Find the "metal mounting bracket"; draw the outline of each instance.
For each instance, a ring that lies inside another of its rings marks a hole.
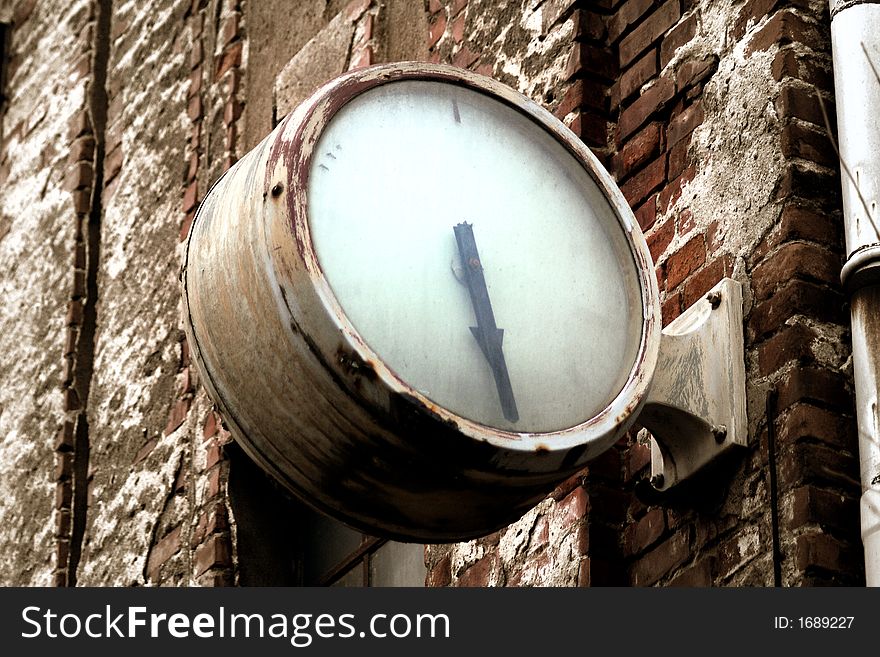
[[[745,373],[742,318],[742,291],[739,282],[726,278],[663,330],[657,367],[647,401],[637,421],[652,434],[651,484],[657,491],[664,491],[686,479],[723,454],[747,444]]]

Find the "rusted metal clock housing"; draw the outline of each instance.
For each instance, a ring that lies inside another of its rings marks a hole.
[[[402,540],[441,542],[463,540],[489,533],[517,519],[558,484],[617,441],[633,421],[645,400],[657,360],[660,337],[658,292],[649,251],[624,197],[598,161],[567,127],[537,104],[494,80],[461,69],[422,63],[399,63],[358,70],[329,82],[288,116],[265,140],[223,175],[204,198],[190,231],[182,274],[185,330],[203,383],[221,411],[235,439],[259,465],[307,503],[358,528]],[[641,323],[637,354],[616,397],[593,417],[575,426],[546,433],[520,433],[492,428],[462,417],[437,404],[402,380],[366,343],[348,320],[323,273],[310,235],[308,179],[316,142],[338,111],[366,90],[406,80],[427,80],[469,88],[515,109],[560,143],[601,189],[629,246],[632,266],[641,288]]]

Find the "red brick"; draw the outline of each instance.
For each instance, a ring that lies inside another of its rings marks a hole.
[[[200,93],[202,82],[202,68],[199,66],[191,71],[190,78],[190,85],[188,91],[188,97],[191,98]]]
[[[492,573],[499,565],[499,559],[497,554],[493,551],[483,557],[464,571],[459,578],[457,582],[457,586],[462,587],[485,587],[489,584]]]
[[[656,220],[656,196],[650,196],[647,201],[634,211],[634,215],[640,227],[644,231],[649,230],[654,224]]]
[[[158,437],[154,437],[151,439],[146,441],[141,447],[133,459],[133,463],[136,464],[146,459],[158,443]]]
[[[451,583],[451,561],[449,556],[445,555],[439,562],[432,567],[427,576],[425,585],[428,587],[448,587]]]
[[[790,46],[780,49],[777,53],[771,66],[774,79],[781,81],[787,78],[797,79],[823,90],[833,91],[833,77],[829,65],[822,62],[816,57],[806,53],[799,52],[795,47]]]
[[[547,34],[552,26],[556,24],[571,8],[575,4],[575,0],[551,0],[544,3],[541,9],[542,33]],[[466,4],[466,0],[456,0],[462,4]]]
[[[608,33],[609,43],[615,42],[628,28],[636,23],[645,13],[651,9],[654,4],[653,0],[629,0],[623,3],[613,15],[608,19]]]
[[[633,586],[650,586],[685,562],[689,556],[690,551],[686,534],[682,532],[678,532],[653,549],[635,563],[631,573]]]
[[[713,585],[713,574],[716,561],[714,557],[705,557],[700,559],[691,566],[685,569],[673,578],[669,583],[669,587],[709,587]]]
[[[93,171],[91,163],[79,161],[68,168],[65,178],[65,182],[64,186],[65,190],[70,192],[79,189],[91,187],[93,180]]]
[[[146,570],[148,578],[155,583],[161,566],[165,563],[178,552],[181,546],[181,527],[179,524],[151,547],[148,558]]]
[[[650,511],[643,517],[636,522],[629,525],[624,532],[623,541],[625,556],[633,556],[643,551],[658,541],[666,529],[665,516],[662,509],[657,508]]]
[[[55,516],[55,537],[69,537],[71,530],[71,511],[66,509],[55,510],[54,518]]]
[[[853,405],[853,400],[850,388],[850,381],[840,373],[822,368],[806,367],[797,367],[788,372],[778,384],[778,396],[777,407],[783,410],[799,402],[807,402],[837,409],[852,415]]]
[[[845,322],[842,310],[843,299],[840,295],[809,282],[792,279],[776,291],[772,296],[756,305],[748,321],[748,328],[753,338],[760,338],[782,327],[787,319],[795,315],[803,315],[815,319],[840,323]]]
[[[792,531],[808,525],[818,524],[824,529],[829,529],[839,533],[844,533],[854,536],[858,536],[859,530],[859,504],[857,499],[845,496],[838,492],[825,490],[812,486],[801,486],[792,492],[792,499],[790,516],[786,520],[786,527]]]
[[[659,71],[658,64],[658,52],[656,48],[645,53],[642,57],[623,72],[619,79],[615,96],[614,101],[615,106],[626,100],[634,93],[640,89],[644,84],[657,75]]]
[[[673,58],[677,49],[686,44],[696,35],[696,31],[697,23],[696,14],[692,14],[679,22],[666,36],[661,43],[660,52],[660,68],[663,69]]]
[[[783,10],[773,15],[762,28],[752,36],[747,49],[747,54],[768,49],[774,45],[784,45],[790,43],[801,43],[815,50],[821,50],[825,44],[826,38],[813,26],[792,10]]]
[[[550,522],[558,528],[565,528],[570,527],[583,520],[589,509],[589,496],[585,488],[579,486],[561,501],[552,509],[551,514]]]
[[[694,85],[704,82],[707,79],[717,70],[719,60],[717,56],[713,55],[709,55],[701,59],[688,59],[682,62],[677,66],[675,74],[676,87],[679,92],[683,91]]]
[[[105,185],[110,183],[118,174],[121,170],[124,160],[123,151],[121,145],[119,145],[108,154],[105,159]]]
[[[72,483],[69,481],[62,481],[57,483],[55,489],[55,509],[70,509],[72,500]]]
[[[667,141],[668,147],[672,146],[691,134],[704,120],[704,114],[702,103],[697,101],[672,118],[667,129]]]
[[[606,28],[604,17],[590,11],[578,9],[572,15],[573,30],[575,39],[584,39],[606,43]],[[547,33],[546,27],[543,33]]]
[[[225,47],[239,36],[239,23],[240,15],[236,13],[231,14],[225,19],[221,28],[220,39],[221,45]]]
[[[670,207],[676,203],[681,196],[687,184],[693,180],[696,174],[696,168],[692,166],[687,168],[667,185],[661,192],[658,198],[658,210],[665,213]]]
[[[68,128],[68,138],[72,141],[84,135],[92,133],[89,115],[87,110],[80,110],[71,117]]]
[[[212,499],[219,495],[221,491],[221,487],[222,483],[220,475],[220,466],[218,465],[213,468],[207,473],[208,479],[206,494],[206,499]]]
[[[807,403],[797,403],[785,414],[778,429],[778,442],[795,444],[804,441],[814,442],[818,441],[832,447],[857,451],[857,445],[854,422],[851,418],[843,417],[837,412],[826,410]]]
[[[72,144],[68,158],[68,164],[72,165],[79,161],[92,162],[95,148],[95,142],[93,136],[88,135],[79,138]]]
[[[685,282],[683,293],[683,304],[686,309],[690,307],[708,293],[708,291],[724,278],[732,273],[732,258],[728,253],[716,259],[688,278]]]
[[[781,489],[807,484],[839,487],[849,491],[854,496],[860,494],[859,477],[859,469],[857,457],[842,453],[838,450],[819,444],[804,443],[781,450],[778,461],[779,480]]]
[[[801,240],[819,243],[837,252],[843,247],[839,230],[840,218],[836,212],[819,212],[790,202],[783,209],[780,220],[777,226],[755,250],[749,258],[750,264],[760,263],[770,252],[781,244],[792,241]]]
[[[205,543],[199,546],[195,552],[194,563],[196,576],[201,575],[210,569],[215,568],[225,568],[231,566],[231,560],[228,539],[224,536],[213,535],[208,537]]]
[[[215,74],[215,81],[219,80],[228,70],[239,67],[241,63],[242,49],[242,42],[238,41],[230,46],[216,59]]]
[[[164,434],[169,435],[182,425],[188,413],[191,401],[190,399],[181,399],[176,402],[170,411]]]
[[[31,15],[36,4],[36,0],[20,0],[16,4],[12,14],[13,24],[19,29]]]
[[[587,145],[596,148],[603,148],[607,147],[609,138],[608,133],[608,124],[605,118],[593,113],[583,112],[579,114],[579,120],[578,133],[582,141]]]
[[[797,118],[823,128],[825,127],[824,118],[821,111],[821,105],[814,89],[784,83],[775,102],[777,114],[784,118]],[[831,124],[834,125],[835,107],[833,102],[827,99],[822,99]]]
[[[657,122],[652,122],[629,139],[617,155],[615,170],[619,179],[623,179],[636,169],[658,155],[660,151],[662,134],[661,124]]]
[[[195,180],[189,184],[185,192],[183,199],[182,208],[181,208],[184,213],[191,211],[196,207],[198,200],[198,181]]]
[[[74,446],[74,424],[70,421],[65,421],[56,435],[55,441],[53,447],[56,452],[64,452],[71,451]]]
[[[637,206],[645,200],[651,192],[659,188],[666,180],[665,156],[661,156],[636,173],[620,186],[620,188],[628,202],[632,206]]]
[[[438,42],[445,32],[447,24],[445,13],[440,13],[436,15],[436,19],[430,24],[429,28],[428,43],[427,42],[428,48],[432,48]]]
[[[618,70],[614,59],[607,50],[587,43],[576,43],[571,50],[564,72],[564,79],[568,80],[577,75],[581,75],[585,73],[591,73],[608,80],[616,79],[618,75]]]
[[[701,234],[689,241],[677,251],[670,256],[666,263],[666,282],[668,289],[672,289],[682,282],[691,274],[702,266],[705,261],[706,251],[704,238]]]
[[[762,376],[775,372],[791,361],[795,361],[802,364],[812,363],[815,358],[812,352],[811,345],[818,336],[814,330],[802,324],[795,324],[790,326],[783,327],[781,331],[766,341],[759,347],[758,356],[759,371]]]
[[[649,87],[628,107],[621,112],[618,127],[618,143],[620,143],[641,126],[656,112],[662,109],[673,96],[674,92],[674,84],[667,78],[660,78]]]
[[[628,450],[626,454],[624,469],[624,483],[628,483],[632,481],[646,470],[651,461],[651,448],[649,444],[634,443]]]
[[[666,250],[674,237],[675,231],[674,224],[670,219],[656,226],[647,234],[646,239],[653,261],[656,263]]]
[[[661,313],[662,323],[664,327],[676,319],[680,315],[683,310],[683,303],[682,305],[683,296],[680,291],[676,291],[667,295],[667,297],[661,305]]]
[[[833,286],[838,286],[841,263],[840,256],[819,245],[800,242],[789,242],[784,244],[776,251],[754,268],[752,275],[752,285],[757,299],[761,300],[769,297],[780,287],[795,278],[823,283]]]
[[[178,237],[181,243],[187,239],[196,212],[195,208],[186,213],[181,225]]]
[[[625,66],[657,40],[680,19],[679,0],[668,0],[664,5],[650,15],[627,36],[622,39],[619,48],[620,62],[621,68]]]
[[[477,62],[480,56],[479,54],[472,51],[464,45],[454,54],[452,61],[452,65],[462,68],[467,68]]]
[[[797,122],[790,122],[784,126],[781,136],[782,154],[788,158],[802,158],[830,168],[836,167],[840,163],[825,129],[815,127]]]
[[[233,98],[227,100],[224,106],[224,122],[227,126],[233,123],[242,115],[243,104]]]
[[[210,446],[207,451],[205,468],[206,470],[219,463],[222,458],[222,453],[219,445],[214,444]]]
[[[429,0],[428,10],[430,14],[436,14],[444,8],[440,0]]]
[[[796,565],[799,570],[804,571],[813,568],[819,568],[831,571],[850,572],[855,568],[859,557],[853,547],[842,542],[827,534],[820,534],[802,534],[796,538]]]

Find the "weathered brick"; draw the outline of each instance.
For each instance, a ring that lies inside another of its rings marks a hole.
[[[666,284],[669,289],[673,289],[695,271],[702,266],[705,261],[706,252],[704,236],[698,235],[690,240],[677,251],[670,256],[666,263]]]
[[[838,372],[818,367],[798,367],[791,370],[782,378],[778,385],[778,394],[777,407],[782,410],[799,402],[807,402],[829,407],[843,411],[851,415],[853,411],[853,400],[848,379]]]
[[[82,161],[91,162],[93,158],[95,147],[94,137],[90,135],[85,135],[75,140],[71,147],[68,159],[68,164],[73,165],[77,162]]]
[[[843,417],[837,412],[830,411],[807,403],[797,403],[785,414],[778,429],[778,443],[796,443],[806,440],[812,442],[819,441],[832,447],[857,451],[854,420],[850,418]]]
[[[679,177],[688,167],[691,162],[689,154],[689,150],[691,139],[691,135],[686,135],[673,146],[669,149],[667,175],[669,179],[674,179]]]
[[[781,139],[782,152],[785,157],[806,159],[828,167],[836,167],[839,163],[837,155],[825,130],[795,121],[786,124],[782,130]]]
[[[661,305],[661,311],[662,325],[665,327],[682,313],[683,309],[683,294],[679,291],[667,294],[666,298]]]
[[[649,87],[628,107],[621,112],[618,127],[618,144],[640,127],[656,112],[662,109],[673,96],[674,92],[674,84],[667,78],[660,78]]]
[[[71,451],[74,446],[74,423],[70,421],[65,421],[56,436],[53,449],[58,452],[62,452]]]
[[[574,35],[575,39],[596,41],[606,43],[606,38],[607,32],[604,17],[591,11],[580,9],[573,12],[572,17]]]
[[[692,166],[686,168],[667,185],[663,189],[657,199],[657,207],[660,212],[665,212],[678,201],[688,183],[692,181],[697,174],[696,168]],[[679,233],[684,234],[693,226],[693,222],[688,223],[684,221],[679,221]],[[690,211],[685,208],[684,212],[689,213]],[[681,228],[687,224],[687,229]],[[691,217],[688,213],[685,218]]]
[[[633,481],[645,471],[651,461],[651,449],[649,444],[634,443],[627,451],[624,463],[624,483],[628,483]]]
[[[179,524],[151,547],[148,558],[146,570],[148,578],[152,581],[156,582],[161,566],[165,563],[175,554],[180,550],[181,544],[181,527]]]
[[[690,553],[686,532],[677,532],[635,562],[631,570],[632,583],[636,586],[649,586],[655,583],[661,578],[669,574],[676,568],[686,561]]]
[[[819,568],[831,571],[850,572],[854,570],[857,554],[853,547],[827,534],[813,533],[799,535],[796,540],[796,547],[795,552],[797,569],[804,571],[814,568]]]
[[[794,361],[804,364],[812,363],[815,359],[811,346],[813,342],[818,336],[815,330],[801,323],[783,327],[781,331],[769,339],[760,346],[758,352],[759,371],[761,375],[766,375],[779,370],[787,363]]]
[[[633,25],[647,12],[651,9],[654,4],[653,0],[629,0],[620,6],[620,8],[608,19],[608,33],[609,43],[614,43],[628,29]]]
[[[122,168],[124,160],[123,151],[121,145],[119,145],[108,154],[105,159],[105,184],[109,184],[118,174]]]
[[[683,292],[683,307],[687,309],[707,294],[709,290],[724,278],[732,273],[732,258],[728,253],[708,263],[697,272],[691,275],[685,282]]]
[[[233,68],[237,68],[241,63],[242,49],[243,45],[241,40],[230,45],[220,56],[216,58],[215,71],[215,81],[218,81],[223,75],[227,71]]]
[[[71,529],[71,511],[66,509],[55,510],[54,516],[55,520],[55,536],[60,538],[63,537],[69,537]]]
[[[840,256],[819,245],[801,242],[790,242],[782,244],[779,249],[756,266],[752,273],[752,286],[758,300],[766,299],[780,287],[795,278],[837,286],[841,267]]]
[[[675,231],[674,222],[671,220],[667,220],[662,223],[654,226],[652,230],[647,234],[646,239],[653,261],[657,262],[660,257],[664,253],[674,237]]]
[[[198,200],[198,180],[194,180],[188,185],[184,195],[181,210],[185,213],[191,211],[196,207]]]
[[[677,24],[666,36],[663,40],[660,47],[660,68],[663,69],[673,58],[677,49],[686,44],[696,35],[697,21],[696,14],[692,13]]]
[[[829,529],[840,534],[848,534],[852,536],[858,536],[859,530],[859,507],[857,499],[845,496],[836,491],[830,491],[812,486],[802,486],[795,489],[792,494],[792,502],[790,506],[790,514],[785,519],[785,525],[790,530],[798,529],[806,525],[817,524],[824,529]]]
[[[826,39],[814,25],[808,22],[800,15],[792,10],[782,10],[773,15],[761,29],[752,36],[747,49],[748,54],[758,51],[766,50],[775,45],[784,45],[790,43],[800,43],[816,50],[821,50],[825,44]]]
[[[657,214],[656,205],[656,196],[652,196],[633,212],[640,227],[644,231],[649,230],[655,223]]]
[[[427,46],[431,48],[436,45],[445,32],[447,24],[447,19],[445,13],[442,12],[435,15],[435,19],[430,23]]]
[[[565,80],[588,73],[596,75],[607,80],[616,79],[618,72],[616,61],[606,49],[587,43],[576,43],[572,48],[564,70],[563,76]]]
[[[850,491],[851,496],[860,494],[859,471],[857,457],[820,444],[804,443],[799,445],[787,446],[780,450],[778,461],[778,478],[781,490],[807,484],[814,484],[821,487],[830,486],[838,487]]]
[[[73,191],[79,189],[90,187],[93,181],[93,171],[91,163],[79,161],[70,166],[67,171],[65,178],[65,183],[64,187],[66,191]]]
[[[786,319],[796,315],[804,315],[818,320],[842,323],[844,319],[842,309],[843,300],[841,295],[806,281],[794,279],[786,283],[767,299],[757,304],[752,312],[748,322],[749,331],[753,338],[760,338],[782,327]]]
[[[667,130],[667,146],[671,147],[692,133],[703,122],[704,114],[702,103],[698,101],[685,108],[682,112],[672,117]]]
[[[652,122],[629,139],[615,158],[615,172],[619,179],[623,179],[636,169],[658,155],[661,147],[662,131],[660,122]]]
[[[486,555],[469,567],[461,574],[456,583],[458,587],[485,587],[489,585],[493,571],[497,569],[499,565],[499,558],[496,552],[493,551]]]
[[[665,156],[661,156],[636,173],[619,187],[631,206],[637,206],[645,200],[651,192],[658,189],[666,180],[666,169]]]
[[[575,0],[549,0],[542,5],[541,12],[542,33],[547,34],[552,27],[570,10],[575,3]]]
[[[70,480],[57,482],[55,489],[55,509],[70,509],[71,507],[73,487]]]
[[[783,84],[775,103],[776,111],[780,117],[789,118],[796,118],[811,123],[824,129],[825,123],[821,108],[823,103],[833,130],[834,126],[835,109],[833,101],[826,99],[819,100],[814,89],[791,84]]]
[[[699,59],[688,59],[680,63],[677,67],[675,73],[675,77],[676,89],[680,92],[685,90],[708,79],[717,69],[719,61],[718,57],[714,55],[709,55]]]
[[[451,561],[449,555],[445,555],[440,561],[431,568],[427,575],[426,582],[426,587],[445,587],[451,585]]]
[[[168,420],[164,431],[164,435],[168,435],[174,432],[177,428],[181,426],[186,418],[190,406],[191,400],[187,398],[176,401],[169,413]]]
[[[575,489],[552,509],[550,522],[557,527],[562,528],[570,527],[583,520],[589,509],[589,496],[585,488],[579,486]]]
[[[713,576],[716,559],[710,556],[701,558],[692,565],[682,571],[673,578],[669,583],[669,587],[686,587],[690,588],[699,587],[707,587],[712,586],[714,581]]]
[[[628,526],[624,532],[623,539],[623,545],[625,556],[633,556],[643,551],[658,541],[666,529],[664,510],[656,508],[651,510],[642,518]]]
[[[616,90],[612,95],[612,103],[615,107],[627,99],[647,82],[658,74],[658,50],[655,48],[645,53],[642,57],[623,72],[616,86]]]
[[[479,60],[480,54],[470,50],[467,46],[463,46],[457,50],[457,51],[453,57],[452,62],[453,65],[461,68],[468,68],[474,64]]]
[[[231,566],[231,555],[228,538],[221,535],[213,535],[208,537],[206,541],[196,549],[194,559],[194,564],[196,576],[200,576],[211,568],[225,568]]]
[[[669,0],[641,22],[632,32],[621,40],[619,48],[620,66],[623,67],[630,63],[633,59],[661,37],[670,28],[680,19],[679,0]]]

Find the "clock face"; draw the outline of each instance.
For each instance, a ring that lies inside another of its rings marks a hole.
[[[547,433],[571,428],[597,415],[618,395],[634,368],[643,329],[642,297],[637,268],[621,220],[589,172],[554,136],[528,115],[485,93],[449,83],[407,79],[379,85],[356,96],[333,116],[314,147],[308,178],[309,229],[319,264],[344,314],[366,344],[402,381],[431,402],[478,424],[514,433]]]

